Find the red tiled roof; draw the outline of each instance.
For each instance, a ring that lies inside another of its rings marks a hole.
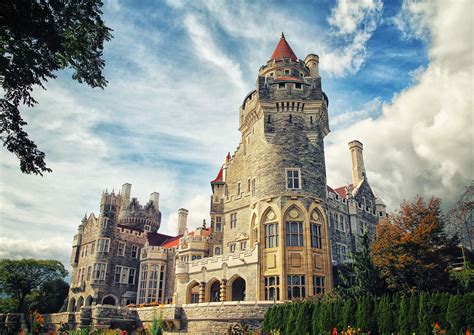
[[[147,240],[149,245],[152,246],[159,246],[171,238],[173,238],[172,236],[159,233],[148,232],[147,235]]]
[[[293,61],[297,61],[297,57],[287,42],[285,38],[283,32],[280,39],[280,40],[272,54],[271,58],[269,59],[274,60],[272,59],[278,60],[282,58],[289,58]]]
[[[173,247],[177,247],[179,245],[179,241],[182,236],[183,235],[177,235],[179,236],[172,237],[167,240],[163,243],[162,242],[161,246],[167,248]]]
[[[222,166],[219,171],[218,174],[215,179],[210,182],[212,183],[218,183],[224,181],[222,180],[223,176],[223,166]]]
[[[328,191],[332,192],[340,197],[344,199],[347,197],[346,194],[346,187],[350,187],[348,188],[351,189],[353,188],[353,184],[349,184],[348,186],[344,186],[334,189],[330,188],[332,187],[327,186]]]
[[[295,77],[281,76],[282,77],[278,77],[277,76],[276,81],[291,81],[304,82],[304,80],[300,78]]]

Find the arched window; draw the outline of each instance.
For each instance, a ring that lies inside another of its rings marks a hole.
[[[189,286],[188,291],[188,299],[187,303],[199,303],[200,287],[198,282],[195,281]]]
[[[220,300],[220,281],[216,281],[211,285],[210,290],[210,295],[209,293],[210,302],[219,302]]]
[[[292,207],[287,213],[285,217],[286,241],[286,246],[303,246],[303,217],[300,210],[296,207]]]
[[[278,224],[276,216],[273,210],[269,210],[264,216],[264,222],[263,226],[264,230],[264,244],[265,248],[273,248],[279,246],[279,241]]]
[[[232,282],[232,301],[244,301],[246,296],[246,283],[244,279],[240,277],[239,277]]]
[[[84,299],[82,296],[78,299],[75,309],[78,313],[79,312],[84,303]]]
[[[311,215],[310,217],[311,221],[310,223],[311,243],[311,247],[321,249],[322,247],[322,217],[318,211],[314,210]]]
[[[113,306],[117,305],[117,298],[115,296],[111,295],[106,295],[102,300],[102,305],[113,305]]]
[[[221,248],[220,246],[216,246],[214,249],[214,254],[217,255],[221,255]]]

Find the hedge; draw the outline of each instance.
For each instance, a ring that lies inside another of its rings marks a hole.
[[[327,296],[313,300],[287,303],[273,306],[266,312],[262,330],[268,334],[273,333],[289,335],[315,334],[319,335],[332,334],[335,327],[339,332],[350,328],[360,329],[361,333],[380,334],[398,334],[403,335],[414,334],[432,334],[436,323],[440,332],[446,330],[447,334],[465,334],[467,330],[472,330],[474,325],[474,293],[453,295],[446,293],[423,293],[411,295],[385,295],[381,297],[363,296],[356,299],[345,299]]]

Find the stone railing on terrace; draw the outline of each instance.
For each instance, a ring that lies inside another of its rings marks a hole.
[[[222,264],[225,263],[227,264],[228,268],[236,267],[251,264],[258,263],[258,244],[253,249],[237,252],[231,254],[217,255],[196,260],[187,262],[183,262],[179,261],[176,266],[176,274],[183,274],[201,272],[202,267],[206,267],[207,271],[217,270],[222,268]]]

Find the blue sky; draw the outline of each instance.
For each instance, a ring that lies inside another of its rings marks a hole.
[[[39,106],[22,110],[29,124],[27,130],[46,155],[53,173],[42,177],[20,175],[17,161],[6,152],[1,152],[0,187],[0,257],[49,257],[68,262],[71,240],[84,213],[97,212],[102,189],[118,189],[125,182],[132,183],[132,194],[145,203],[153,190],[160,192],[163,233],[175,233],[178,208],[190,209],[190,226],[195,227],[208,217],[210,189],[209,181],[214,178],[228,151],[233,152],[239,143],[238,109],[245,95],[254,88],[258,70],[270,57],[282,31],[298,57],[302,59],[309,53],[319,54],[323,89],[330,99],[329,112],[331,132],[326,139],[326,164],[329,185],[336,187],[350,182],[350,158],[346,143],[356,138],[363,142],[366,167],[370,184],[393,210],[405,199],[411,199],[417,194],[441,196],[448,207],[461,193],[473,177],[472,62],[472,1],[393,1],[371,0],[303,1],[114,1],[105,1],[104,16],[107,25],[113,29],[114,39],[105,46],[105,75],[110,83],[105,90],[93,89],[73,81],[69,70],[58,73],[59,78],[46,84],[47,90],[34,90]]]

